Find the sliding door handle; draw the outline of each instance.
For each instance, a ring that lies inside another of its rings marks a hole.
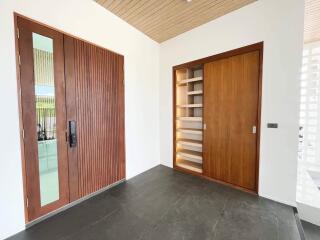
[[[77,134],[76,121],[69,121],[69,145],[72,149],[72,147],[76,147],[77,145]]]
[[[252,128],[252,133],[255,134],[256,134],[257,130],[257,128],[258,127],[254,126]]]

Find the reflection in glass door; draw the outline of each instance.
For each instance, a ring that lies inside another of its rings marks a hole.
[[[55,96],[54,77],[53,45],[53,40],[47,37],[34,33],[32,34],[33,44],[34,72],[35,88],[37,136],[38,144],[39,178],[40,176],[40,193],[41,207],[59,199],[58,161],[57,156],[56,124]]]

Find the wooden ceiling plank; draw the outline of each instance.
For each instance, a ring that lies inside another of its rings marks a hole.
[[[93,0],[100,5],[104,5],[102,4],[106,1],[104,0]]]
[[[320,1],[318,0],[306,0],[305,5],[305,15],[304,36],[304,43],[308,43],[320,40]]]
[[[195,20],[191,19],[191,20],[184,23],[185,24],[180,25],[180,29],[179,34],[189,31],[190,25],[192,28],[192,29],[197,27],[203,24],[203,21],[200,21],[196,19]],[[173,28],[167,30],[166,32],[167,36],[163,36],[163,37],[152,34],[152,36],[159,40],[161,42],[171,38],[175,36],[178,30],[173,27]],[[207,15],[207,22],[210,21],[212,14],[213,13],[209,12],[205,14],[203,14],[203,17],[205,20]],[[216,18],[215,19],[220,17],[224,15],[225,14],[220,13],[219,15],[215,15]],[[229,10],[229,13],[237,9],[233,8]],[[160,33],[161,35],[161,32]]]
[[[155,21],[159,21],[162,24],[164,24],[173,19],[180,19],[184,14],[188,14],[187,17],[190,17],[190,13],[195,13],[199,11],[199,8],[204,7],[209,4],[214,4],[219,1],[227,1],[225,0],[217,0],[207,1],[201,0],[203,1],[199,1],[188,3],[184,3],[174,7],[170,7],[170,8],[166,10],[165,17],[162,19],[155,19]],[[148,25],[153,25],[151,24],[150,24]],[[163,13],[162,16],[164,15]]]
[[[190,15],[189,17],[184,15],[184,17],[179,19],[178,18],[179,22],[173,22],[167,23],[161,27],[150,32],[147,33],[151,35],[158,33],[157,32],[161,33],[165,31],[166,32],[177,31],[174,29],[179,28],[185,30],[185,26],[187,29],[189,25],[193,28],[197,26],[201,25],[206,22],[210,21],[211,18],[215,19],[230,12],[237,9],[237,6],[242,6],[241,4],[237,4],[237,3],[231,0],[228,1],[230,2],[226,3],[225,2],[227,1],[221,2],[219,2],[219,3],[210,7],[204,8],[203,7],[202,12],[196,13],[201,15],[201,19],[194,17],[196,18],[190,18]],[[247,1],[249,0],[245,0],[243,1]]]
[[[150,0],[145,3],[145,4],[141,6],[137,9],[136,10],[133,14],[128,15],[126,18],[127,21],[133,23],[140,19],[141,18],[143,18],[147,13],[153,9],[157,9],[158,7],[159,1],[157,0]]]
[[[156,28],[160,25],[166,25],[170,20],[175,19],[181,18],[182,14],[187,14],[191,12],[195,12],[195,9],[197,9],[203,5],[202,1],[198,1],[193,4],[193,2],[189,3],[194,5],[191,6],[193,7],[189,7],[185,2],[183,7],[179,6],[171,7],[171,6],[164,10],[166,14],[165,15],[161,12],[159,13],[154,15],[152,20],[141,26],[143,28],[147,30],[145,31],[151,31],[151,28]],[[158,24],[153,24],[154,22]],[[222,1],[226,1],[224,0],[219,0]],[[213,1],[216,2],[217,0]],[[179,11],[176,10],[179,9]],[[190,17],[190,15],[187,16]]]
[[[220,17],[228,13],[238,9],[244,5],[237,5],[239,4],[234,5],[234,1],[224,5],[220,5],[216,7],[216,11],[215,9],[213,9],[213,13],[209,8],[208,10],[201,13],[202,18],[200,19],[196,18],[192,18],[183,22],[180,26],[180,29],[179,34],[183,33],[189,30],[194,28],[199,26],[207,22],[211,21]],[[174,36],[176,31],[175,26],[168,28],[167,29],[168,36],[163,39],[160,41],[164,41]]]
[[[149,29],[148,26],[144,26],[144,27],[149,34],[152,34],[153,31],[163,32],[163,29],[172,27],[173,26],[179,27],[180,22],[183,22],[189,19],[193,16],[196,18],[196,16],[200,15],[205,11],[209,11],[210,7],[211,8],[217,7],[219,4],[223,4],[227,1],[225,0],[215,0],[213,3],[213,1],[206,5],[204,5],[195,9],[188,9],[184,12],[180,13],[179,14],[178,16],[172,15],[174,16],[169,17],[164,21],[163,22],[159,21],[161,23],[160,24],[156,26],[151,26]]]
[[[119,4],[115,9],[114,7],[113,13],[119,16],[122,16],[125,12],[130,11],[130,10],[137,2],[134,0],[127,0],[124,2],[125,1],[121,1],[122,4]]]
[[[160,42],[176,36],[193,28],[203,24],[223,15],[258,0],[198,0],[188,3],[184,0],[164,0],[160,1],[154,0],[95,0],[96,2],[115,14],[156,41]]]
[[[121,19],[122,18],[127,21],[128,17],[135,13],[137,10],[145,5],[145,2],[148,0],[134,0],[135,4],[126,12],[125,12],[121,15]]]
[[[126,21],[125,15],[130,14],[135,11],[135,10],[141,2],[142,1],[134,0],[123,0],[121,5],[119,7],[117,11],[118,12],[112,12],[121,18]],[[107,9],[107,10],[111,11],[108,9]],[[129,24],[131,24],[130,22]]]
[[[120,8],[124,5],[122,4],[123,2],[119,0],[118,1],[114,0],[113,0],[113,2],[111,6],[109,7],[110,11],[117,15],[117,13],[115,9],[119,8],[120,6]]]
[[[176,5],[176,1],[169,0],[165,0],[157,3],[161,3],[155,7],[151,8],[145,9],[143,13],[138,16],[134,19],[135,24],[141,27],[143,27],[143,25],[141,23],[145,21],[150,21],[154,22],[155,17],[158,15],[162,15],[164,11],[166,11],[165,7],[166,8],[170,8],[175,6]]]
[[[110,9],[114,3],[116,1],[112,0],[105,0],[102,5],[103,5],[103,7],[107,8],[110,12],[111,10]]]

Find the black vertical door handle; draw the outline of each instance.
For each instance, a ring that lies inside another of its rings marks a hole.
[[[76,147],[77,145],[77,136],[76,121],[69,121],[69,146],[72,147]]]

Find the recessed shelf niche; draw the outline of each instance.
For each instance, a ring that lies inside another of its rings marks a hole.
[[[175,109],[176,116],[175,117],[176,121],[175,128],[175,166],[200,174],[203,172],[202,161],[203,127],[203,72],[202,66],[198,66],[194,68],[186,68],[175,70],[176,77],[175,88],[176,104]]]

